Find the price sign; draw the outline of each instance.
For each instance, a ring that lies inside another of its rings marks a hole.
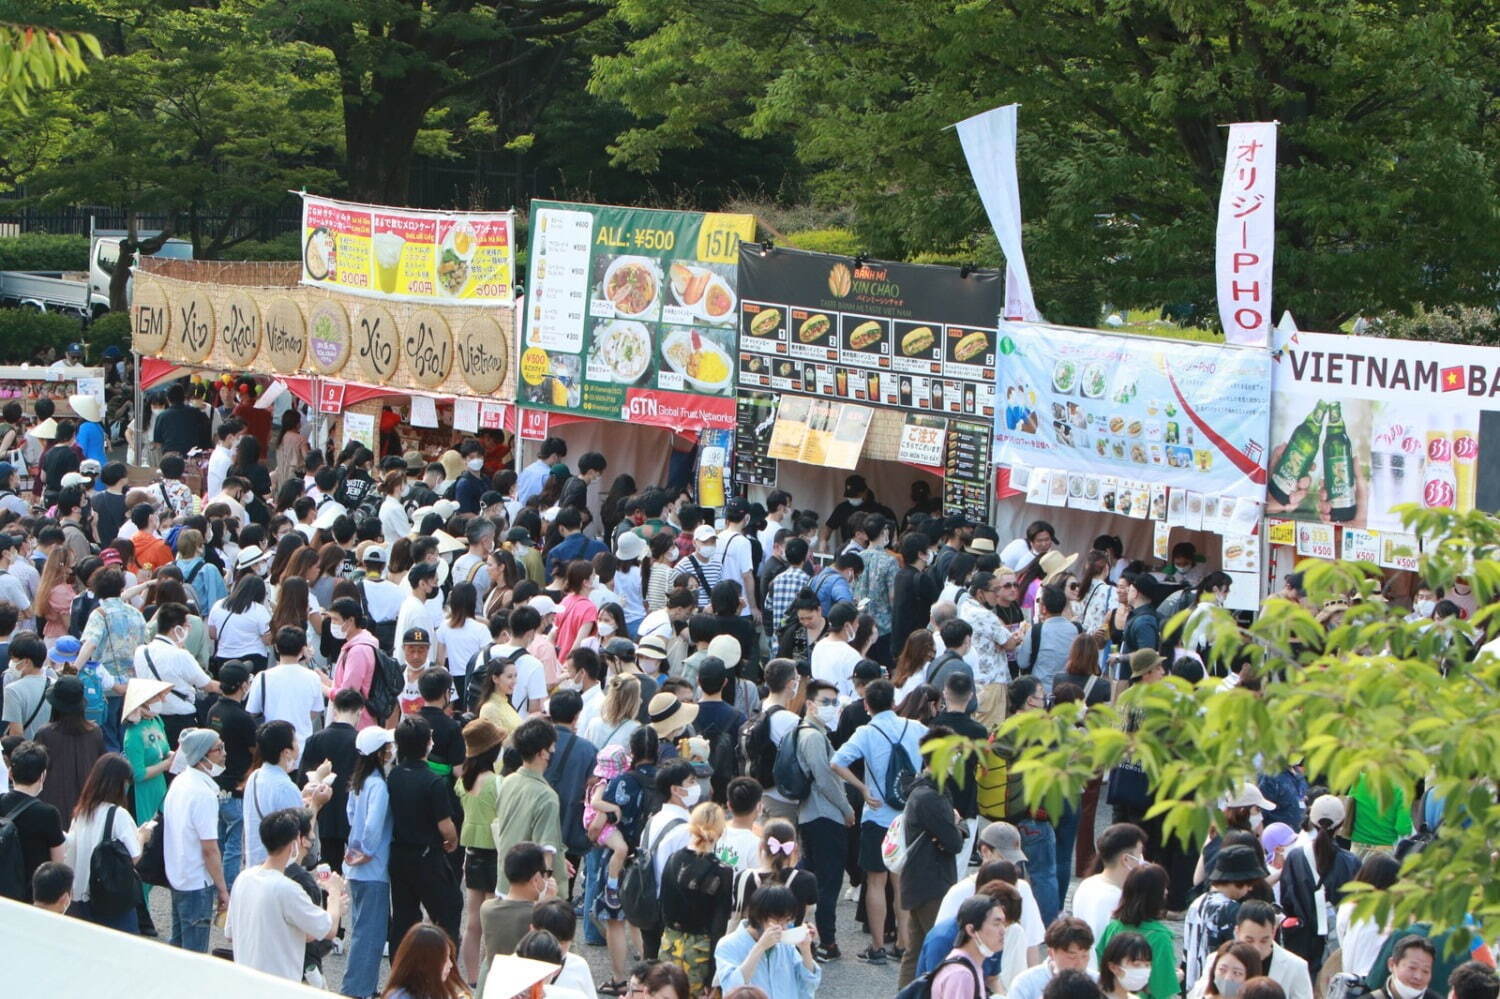
[[[1341,558],[1347,561],[1378,562],[1380,555],[1380,540],[1377,533],[1365,530],[1345,527],[1341,531]]]
[[[1296,523],[1296,552],[1299,556],[1326,559],[1336,558],[1335,541],[1335,528],[1332,524],[1312,523]]]

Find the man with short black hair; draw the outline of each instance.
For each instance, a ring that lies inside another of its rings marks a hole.
[[[223,490],[225,481],[234,462],[234,451],[244,431],[244,424],[235,418],[222,421],[215,433],[217,443],[210,455],[207,466],[205,481],[204,496],[215,497]]]
[[[332,795],[326,805],[319,809],[317,816],[321,861],[335,871],[342,871],[343,857],[351,828],[347,812],[349,782],[359,755],[356,746],[357,726],[365,701],[356,691],[346,689],[337,692],[332,698],[333,722],[303,740],[303,754],[298,768],[304,772],[317,770],[326,760],[332,764]]]
[[[1042,999],[1043,994],[1054,979],[1067,972],[1087,973],[1093,952],[1095,939],[1092,929],[1081,919],[1070,916],[1060,916],[1047,928],[1045,939],[1047,958],[1043,962],[1028,969],[1015,978],[1007,991],[1007,999]]]
[[[47,748],[35,742],[23,741],[10,754],[10,791],[0,795],[0,817],[14,824],[19,841],[23,869],[19,901],[32,902],[32,878],[38,868],[48,861],[60,863],[65,859],[65,839],[61,814],[56,807],[40,800],[50,762]]]
[[[515,953],[516,944],[529,931],[536,902],[553,899],[557,894],[555,863],[557,858],[535,842],[519,842],[511,845],[503,852],[500,865],[502,877],[498,880],[506,886],[496,897],[483,902],[479,911],[483,936],[482,959],[475,995],[486,995],[486,979],[494,957]]]
[[[1447,999],[1497,999],[1500,995],[1500,981],[1494,969],[1474,960],[1470,960],[1458,966],[1450,975],[1448,981],[1449,990]]]
[[[940,709],[929,725],[946,727],[958,735],[981,742],[989,738],[989,730],[975,718],[971,706],[975,701],[974,680],[960,671],[953,671],[948,675],[940,692]],[[959,878],[964,875],[977,836],[978,816],[978,756],[965,753],[962,779],[945,789],[953,800],[953,806],[963,820],[966,842],[955,858]]]
[[[731,580],[740,584],[742,599],[737,616],[751,616],[759,624],[762,614],[757,594],[754,569],[753,546],[747,533],[749,521],[749,505],[743,498],[735,497],[726,502],[724,515],[725,527],[717,538],[717,556],[720,562],[720,580]]]
[[[1140,827],[1130,823],[1116,823],[1107,827],[1096,839],[1095,845],[1101,868],[1100,872],[1082,880],[1074,890],[1071,912],[1088,923],[1097,940],[1112,917],[1121,897],[1125,880],[1131,871],[1145,863],[1144,853],[1146,834]]]
[[[101,544],[107,545],[115,539],[125,520],[125,490],[128,486],[128,469],[122,462],[111,462],[103,466],[100,480],[104,487],[101,491],[96,491],[91,499],[96,535]],[[0,496],[0,506],[5,502]]]
[[[64,916],[72,902],[72,888],[75,875],[73,868],[65,863],[49,861],[38,866],[31,878],[31,898],[33,906]]]
[[[766,577],[768,585],[764,586],[769,626],[773,631],[781,631],[789,626],[787,616],[802,590],[810,584],[811,578],[805,570],[805,566],[809,549],[807,541],[798,537],[789,537],[784,542],[784,555],[786,567],[773,577]],[[818,609],[821,615],[821,602]]]
[[[468,550],[454,561],[451,576],[454,582],[471,582],[476,590],[476,607],[481,608],[485,607],[485,598],[493,584],[488,566],[488,559],[494,549],[496,529],[493,521],[480,517],[471,521],[464,532]]]
[[[780,530],[791,527],[789,520],[792,513],[793,496],[787,491],[782,489],[773,489],[766,498],[766,526],[759,532],[759,538],[763,551],[767,553],[771,551]]]
[[[1234,939],[1236,943],[1249,945],[1257,951],[1263,963],[1263,974],[1280,984],[1287,999],[1312,999],[1313,993],[1307,962],[1299,956],[1287,950],[1274,941],[1281,918],[1272,903],[1256,900],[1248,900],[1241,903],[1235,921]],[[1431,974],[1431,961],[1427,967],[1427,978],[1421,982],[1423,991]],[[1430,943],[1420,940],[1428,949],[1429,957],[1433,953]]]
[[[219,686],[201,667],[196,657],[183,647],[189,633],[189,610],[183,603],[165,602],[158,607],[155,621],[157,633],[151,640],[137,650],[133,660],[134,676],[145,679],[163,680],[172,684],[172,689],[157,709],[163,723],[169,746],[175,750],[181,733],[195,723],[197,715],[196,700],[197,691],[213,694],[219,693]],[[310,735],[311,725],[306,724],[306,733]]]
[[[496,793],[495,820],[492,827],[495,849],[504,856],[514,844],[533,842],[552,848],[558,858],[566,853],[560,824],[561,814],[558,794],[544,777],[557,745],[557,733],[549,720],[534,716],[521,724],[510,736],[510,744],[521,757],[521,766],[501,779]],[[497,879],[497,893],[507,890],[507,879],[503,872]]]
[[[274,641],[278,664],[259,674],[252,684],[246,707],[250,713],[262,715],[265,721],[285,720],[292,724],[300,742],[304,743],[313,733],[315,721],[323,716],[325,704],[325,692],[322,677],[307,664],[306,627],[285,626],[277,630]]]
[[[420,921],[424,908],[430,920],[444,929],[452,940],[459,940],[462,903],[458,875],[445,856],[458,848],[458,835],[453,816],[450,792],[451,777],[446,780],[428,768],[427,759],[432,729],[421,717],[406,717],[395,728],[396,763],[386,779],[393,827],[389,868],[392,907],[390,939],[401,940],[411,926]]]
[[[965,658],[970,652],[974,631],[967,621],[956,618],[943,623],[939,631],[943,651],[928,668],[926,682],[940,691],[944,690],[949,677],[957,673],[967,676],[971,686],[977,685],[973,666]],[[971,698],[970,710],[978,710],[977,698]]]
[[[517,680],[510,698],[512,706],[522,717],[542,713],[545,709],[547,693],[546,666],[528,650],[536,638],[542,622],[540,612],[529,606],[515,607],[506,617],[503,611],[492,616],[489,623],[493,644],[481,656],[481,663],[492,665],[497,661],[514,662],[517,668]]]
[[[853,697],[852,675],[854,667],[864,656],[851,644],[858,627],[859,612],[852,602],[838,602],[827,613],[827,627],[822,637],[812,646],[808,664],[810,676],[833,685],[843,697]]]
[[[575,560],[591,561],[595,555],[608,550],[602,543],[583,534],[583,519],[581,510],[574,507],[564,507],[559,510],[553,523],[562,539],[548,549],[545,558],[545,571],[556,574],[558,565],[565,565]]]
[[[589,839],[582,820],[585,791],[597,758],[597,749],[592,742],[577,734],[577,720],[582,708],[582,699],[576,690],[558,689],[548,701],[548,712],[557,740],[543,775],[549,786],[556,792],[559,803],[560,825],[569,862],[577,869],[579,859],[586,855],[593,845]]]
[[[422,630],[427,634],[428,639],[424,662],[431,664],[431,635],[441,623],[439,603],[439,614],[435,615],[431,603],[439,589],[436,564],[422,561],[412,566],[407,573],[406,582],[410,585],[411,593],[403,600],[396,622],[396,635],[403,637],[413,630]]]
[[[1437,957],[1437,950],[1433,943],[1424,937],[1413,935],[1399,940],[1393,947],[1386,966],[1387,977],[1384,985],[1373,993],[1371,999],[1444,999],[1441,995],[1430,988]]]
[[[578,473],[566,480],[559,495],[558,505],[563,508],[572,508],[582,511],[587,510],[587,495],[589,487],[601,477],[607,466],[607,461],[600,452],[590,451],[581,455],[578,461]]]
[[[186,403],[186,394],[183,381],[179,380],[172,383],[167,390],[168,407],[157,415],[152,432],[153,443],[159,445],[162,453],[175,453],[184,457],[193,449],[207,447],[209,440],[210,425],[208,415]]]
[[[43,674],[48,655],[46,646],[34,632],[24,631],[15,634],[10,640],[8,648],[9,664],[19,672],[19,677],[5,685],[3,703],[0,718],[6,725],[6,734],[30,739],[51,720],[51,706],[47,699],[52,681]]]
[[[234,963],[297,982],[303,981],[305,945],[312,940],[332,940],[337,936],[343,912],[344,881],[338,873],[325,874],[322,885],[327,900],[321,909],[288,873],[288,865],[299,864],[312,845],[312,817],[306,809],[290,808],[270,813],[259,822],[258,837],[267,854],[265,861],[241,872],[234,885],[224,931],[233,948]]]
[[[1082,631],[1080,625],[1064,616],[1068,601],[1062,586],[1043,586],[1038,601],[1041,610],[1040,620],[1017,647],[1016,658],[1022,673],[1029,673],[1041,683],[1044,692],[1050,694],[1057,677],[1064,673],[1073,642]]]
[[[811,790],[798,806],[796,819],[804,865],[817,877],[818,899],[815,913],[818,937],[814,956],[823,961],[836,960],[842,956],[836,940],[837,904],[849,842],[849,831],[854,827],[856,816],[844,787],[829,767],[834,751],[829,737],[839,719],[838,688],[821,680],[812,680],[808,685],[803,721],[798,731],[796,746],[798,763],[811,778]]]
[[[659,895],[663,881],[663,872],[670,857],[688,844],[690,836],[689,823],[691,810],[707,796],[707,788],[701,784],[693,765],[679,759],[663,763],[656,773],[655,789],[663,805],[647,822],[641,834],[640,849],[650,853]],[[662,927],[641,927],[644,957],[653,960],[658,956]]]
[[[515,496],[518,503],[524,505],[535,495],[541,491],[553,466],[563,461],[567,454],[567,443],[558,437],[549,437],[541,443],[538,458],[521,470],[517,479]]]
[[[417,680],[417,686],[422,702],[416,714],[428,724],[431,730],[431,745],[427,758],[428,768],[449,783],[454,816],[459,818],[461,810],[453,780],[459,773],[466,755],[461,723],[448,712],[454,697],[453,679],[446,669],[433,667],[425,670]]]

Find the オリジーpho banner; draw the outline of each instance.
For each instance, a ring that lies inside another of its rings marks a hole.
[[[451,213],[425,211],[350,203],[304,195],[302,222],[302,283],[335,291],[427,304],[512,305],[514,295],[515,225],[514,212]]]
[[[1068,490],[1098,490],[1101,477],[1117,477],[1203,493],[1260,500],[1264,497],[1270,416],[1270,358],[1265,350],[1027,324],[1002,324],[997,382],[996,464],[1069,471]]]
[[[1325,334],[1295,333],[1274,354],[1273,413],[1267,507],[1269,515],[1300,520],[1315,520],[1382,531],[1403,530],[1394,508],[1403,505],[1500,510],[1500,463],[1490,461],[1491,472],[1479,460],[1481,453],[1500,452],[1500,348]]]
[[[520,368],[522,405],[678,429],[732,429],[735,423],[735,365],[738,292],[736,264],[740,241],[754,238],[754,219],[751,215],[715,214],[533,201],[529,239],[529,277]]]

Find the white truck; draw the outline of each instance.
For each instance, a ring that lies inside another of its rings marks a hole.
[[[89,259],[89,270],[85,272],[38,272],[0,271],[0,304],[49,312],[60,312],[95,318],[109,311],[109,289],[111,277],[119,258],[119,241],[128,234],[125,230],[94,229],[91,225]],[[192,242],[171,237],[153,256],[193,260]],[[156,235],[154,231],[138,231],[138,238],[143,239]]]

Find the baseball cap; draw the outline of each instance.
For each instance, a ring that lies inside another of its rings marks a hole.
[[[69,344],[65,352],[70,355],[77,355],[81,356],[84,352],[84,347],[82,343],[78,342],[74,342]]]
[[[0,480],[4,480],[14,474],[15,470],[12,463],[0,461]]]
[[[495,490],[488,490],[481,495],[480,502],[481,506],[485,507],[500,503],[504,500],[503,494]]]
[[[725,506],[725,521],[739,521],[750,514],[749,502],[740,497],[736,497],[728,500]]]
[[[530,532],[526,527],[511,527],[505,534],[504,541],[511,543],[524,543],[529,544],[532,540]]]
[[[636,645],[627,638],[617,636],[611,638],[605,643],[603,650],[606,654],[619,658],[632,658],[636,653]]]
[[[711,525],[705,524],[701,524],[693,531],[693,540],[699,542],[704,542],[716,540],[717,533]]]
[[[1318,797],[1312,803],[1309,810],[1309,820],[1313,825],[1326,824],[1336,828],[1342,825],[1346,816],[1346,810],[1344,804],[1337,796],[1325,794]]]
[[[61,487],[65,489],[72,487],[89,485],[91,480],[78,472],[68,472],[61,478]]]
[[[426,629],[419,627],[414,627],[406,630],[402,637],[402,644],[431,644],[430,632]]]
[[[81,462],[79,471],[82,475],[93,477],[101,473],[101,466],[100,462],[94,459],[86,459]]]
[[[1258,807],[1265,811],[1274,811],[1276,807],[1275,803],[1268,800],[1255,783],[1245,782],[1239,790],[1225,799],[1220,806],[1224,809],[1242,807]]]
[[[852,678],[856,680],[868,681],[881,678],[884,674],[881,666],[873,660],[863,659],[855,665],[852,672]]]
[[[541,594],[531,598],[528,602],[528,606],[537,611],[540,615],[544,616],[557,613],[559,609],[558,604],[545,594]]]
[[[377,752],[394,741],[394,735],[392,731],[377,725],[370,725],[360,730],[356,737],[356,748],[360,755],[368,756]]]
[[[383,565],[387,563],[387,554],[385,548],[378,542],[372,541],[366,543],[360,557],[361,563],[375,563]]]
[[[847,477],[845,483],[844,494],[845,498],[860,496],[868,489],[866,481],[862,475],[854,474]]]
[[[1027,859],[1021,847],[1021,839],[1019,831],[1016,826],[1004,821],[996,821],[988,824],[979,836],[979,842],[993,850],[1003,859],[1015,863],[1025,863]]]

